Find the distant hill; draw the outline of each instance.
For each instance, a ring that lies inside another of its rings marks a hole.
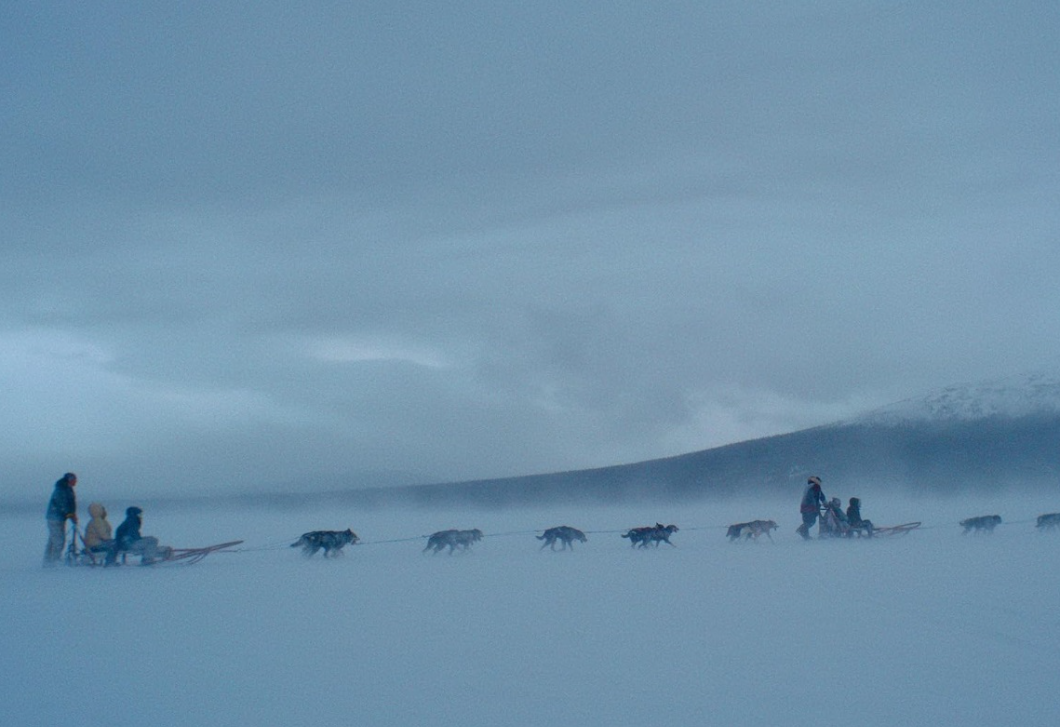
[[[382,486],[314,492],[295,482],[286,492],[142,498],[143,503],[180,507],[251,506],[313,507],[325,502],[360,507],[416,506],[503,507],[591,502],[600,503],[643,501],[669,502],[745,496],[793,498],[799,496],[809,474],[822,476],[825,493],[845,497],[889,492],[956,495],[980,492],[1048,490],[1060,497],[1060,374],[1036,373],[1007,379],[946,387],[923,397],[899,402],[846,421],[666,458],[585,470],[463,482],[410,485],[411,474],[387,473],[370,478]],[[5,503],[11,512],[37,510],[40,503]],[[335,482],[358,478],[336,477]]]
[[[291,508],[334,502],[348,506],[377,507],[404,505],[464,507],[505,507],[589,502],[676,501],[746,496],[798,498],[809,474],[822,476],[825,492],[843,497],[888,492],[936,494],[1053,489],[1060,498],[1060,375],[1034,374],[1003,380],[947,387],[921,398],[900,402],[847,421],[666,458],[586,470],[464,482],[348,489],[313,493],[295,487],[287,493],[159,499],[154,502],[181,505],[233,503]]]
[[[850,424],[826,426],[662,459],[597,469],[503,479],[407,487],[386,491],[364,491],[365,499],[388,500],[395,498],[419,504],[468,504],[500,506],[583,501],[677,500],[748,495],[789,495],[799,491],[809,474],[820,474],[827,484],[847,494],[890,491],[948,494],[996,489],[1019,490],[1053,486],[1060,490],[1060,416],[1029,416],[1014,418],[997,417],[943,424],[891,425]]]
[[[816,474],[842,494],[892,491],[951,494],[979,491],[1060,488],[1060,375],[1038,373],[996,381],[948,387],[922,398],[900,402],[852,420],[662,459],[595,469],[499,479],[357,491],[340,495],[367,504],[409,503],[429,505],[505,506],[587,501],[676,500],[753,495],[789,496],[800,491],[808,475]]]

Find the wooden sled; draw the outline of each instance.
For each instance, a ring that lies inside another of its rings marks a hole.
[[[883,536],[904,535],[919,527],[922,522],[913,522],[894,526],[880,527],[873,527],[873,536]]]
[[[171,564],[191,565],[199,562],[211,553],[220,552],[234,552],[229,549],[241,544],[244,540],[237,540],[199,548],[174,548],[166,547],[160,548],[162,554],[159,559],[145,562],[141,557],[141,564],[149,566]],[[76,543],[72,542],[66,554],[66,564],[73,566],[104,566],[107,553],[99,552],[92,552],[87,549],[77,550]],[[122,553],[117,564],[125,565],[126,554]],[[81,533],[75,533],[79,538]]]

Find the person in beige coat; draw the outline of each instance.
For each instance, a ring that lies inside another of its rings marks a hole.
[[[102,504],[94,502],[89,505],[88,510],[91,518],[85,529],[83,539],[86,549],[93,553],[107,553],[112,549],[114,544],[111,524],[107,519],[107,511]]]

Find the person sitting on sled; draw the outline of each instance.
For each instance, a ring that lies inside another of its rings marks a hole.
[[[126,518],[119,526],[115,535],[115,543],[113,549],[108,553],[106,565],[114,565],[119,554],[140,555],[142,564],[147,565],[164,559],[172,553],[172,549],[167,546],[160,546],[157,538],[150,536],[142,536],[140,530],[142,523],[142,509],[134,506],[126,509]]]
[[[849,501],[849,505],[846,512],[846,517],[851,530],[847,533],[850,535],[856,530],[861,530],[871,537],[873,530],[873,524],[868,520],[862,519],[860,511],[860,499],[856,497],[852,497]]]
[[[841,501],[837,498],[833,497],[831,500],[825,503],[821,518],[820,535],[838,536],[846,534],[848,527],[846,515],[842,511]]]
[[[114,548],[114,542],[111,525],[107,519],[107,511],[102,504],[94,502],[89,505],[88,510],[91,518],[85,529],[83,540],[85,548],[91,554],[107,554]]]
[[[835,517],[837,521],[844,524],[848,522],[848,518],[842,509],[841,501],[838,497],[834,497],[824,506],[829,510],[830,510]]]

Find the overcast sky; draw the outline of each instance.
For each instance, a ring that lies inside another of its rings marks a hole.
[[[949,2],[394,2],[347,3],[3,3],[0,25],[0,497],[41,496],[66,469],[80,473],[84,492],[195,492],[389,483],[388,472],[427,482],[537,473],[639,461],[817,425],[953,383],[1012,374],[1060,361],[1060,5],[1054,2]]]

